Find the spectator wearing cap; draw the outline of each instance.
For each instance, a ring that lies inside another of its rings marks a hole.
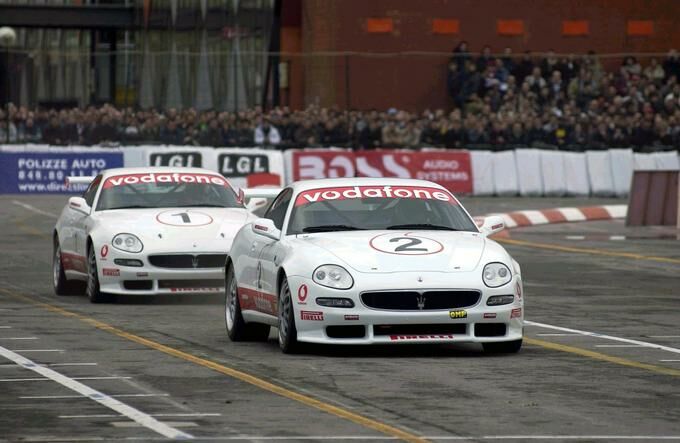
[[[281,137],[276,127],[271,124],[268,118],[260,119],[260,124],[258,124],[254,131],[254,141],[256,145],[266,147],[270,147],[277,146],[281,141]]]

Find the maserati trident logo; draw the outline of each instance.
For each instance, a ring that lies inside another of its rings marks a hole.
[[[192,259],[192,264],[193,268],[197,268],[199,263],[198,262],[198,258],[197,256],[193,256]]]
[[[425,306],[425,303],[426,299],[423,295],[419,295],[416,299],[417,302],[417,306],[419,310],[423,310]]]

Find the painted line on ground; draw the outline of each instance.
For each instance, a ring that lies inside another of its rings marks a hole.
[[[619,252],[601,249],[571,247],[552,244],[542,243],[505,238],[497,238],[494,240],[500,243],[533,248],[575,253],[615,257],[629,258],[631,259],[676,264],[680,264],[680,259],[667,257],[649,256],[639,254],[623,252]]]
[[[21,207],[37,214],[38,214],[53,218],[58,218],[58,215],[51,212],[45,211],[38,208],[32,205],[16,200],[12,200],[13,204]]]
[[[527,337],[523,340],[529,344],[539,346],[547,349],[569,353],[593,359],[649,371],[665,375],[680,377],[680,370],[640,362],[613,356],[589,350]]]
[[[572,333],[540,333],[535,335],[539,336],[580,336],[580,334]]]
[[[115,380],[130,379],[133,377],[111,376],[94,376],[90,377],[74,377],[70,380]],[[14,378],[0,379],[0,382],[15,382],[38,381],[47,381],[51,380],[49,377],[47,378]],[[33,363],[37,366],[43,366]]]
[[[95,366],[98,364],[96,363],[52,363],[50,364],[40,364],[41,366],[48,367],[54,367],[75,366]],[[20,366],[20,365],[13,363],[7,363],[5,364],[0,364],[0,368],[15,368]]]
[[[221,416],[221,413],[160,413],[156,414],[147,414],[153,417],[210,417]],[[101,418],[119,418],[124,416],[118,414],[86,414],[82,415],[61,415],[57,418],[64,419],[78,419]]]
[[[0,337],[0,340],[36,340],[39,338],[35,337]]]
[[[654,335],[652,336],[647,336],[650,338],[680,338],[680,335]]]
[[[595,345],[595,347],[602,348],[636,348],[645,347],[641,345],[623,344],[601,344],[599,345]]]
[[[663,359],[661,360],[658,361],[665,362],[680,362],[680,359]]]
[[[434,435],[421,437],[430,440],[462,441],[509,440],[604,440],[614,441],[627,440],[657,441],[662,440],[680,440],[680,435],[487,435],[469,436]],[[395,437],[379,436],[333,435],[296,435],[290,436],[254,435],[242,434],[234,436],[200,437],[200,441],[326,441],[337,441],[341,440],[354,441],[394,441],[399,439]],[[52,439],[48,441],[103,441],[101,437],[66,437]],[[106,438],[106,441],[137,441],[142,439],[137,437],[123,437],[119,438]],[[44,438],[34,439],[29,438],[22,439],[22,442],[45,442]],[[162,441],[158,438],[144,438],[144,441]]]
[[[19,396],[18,399],[71,399],[88,398],[82,395],[46,395],[42,396]],[[169,394],[163,393],[161,394],[111,394],[108,396],[115,398],[143,397],[169,397]]]
[[[75,378],[70,378],[52,369],[41,366],[29,359],[17,353],[0,346],[0,355],[11,361],[20,365],[24,368],[34,372],[71,390],[86,396],[100,404],[136,422],[150,430],[159,434],[167,438],[178,439],[191,439],[193,436],[173,428],[136,409],[86,385],[80,382]]]
[[[66,351],[62,349],[13,349],[12,351],[19,353],[19,352],[24,353],[40,352],[42,353],[46,352],[65,353]]]
[[[676,348],[643,341],[618,337],[609,335],[563,327],[530,321],[524,321],[525,325],[541,327],[542,328],[557,330],[570,333],[575,333],[580,335],[594,337],[602,339],[616,341],[628,344],[660,350],[673,353],[680,354],[680,349]]]
[[[13,327],[9,326],[0,326],[0,329],[10,329]]]
[[[428,440],[411,432],[329,403],[275,384],[250,374],[189,353],[125,331],[103,322],[47,303],[36,301],[35,299],[0,288],[0,292],[55,313],[78,320],[96,328],[147,347],[212,370],[278,395],[289,399],[387,435],[408,442],[424,442]]]

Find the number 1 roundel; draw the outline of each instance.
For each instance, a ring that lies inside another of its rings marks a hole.
[[[389,233],[382,234],[372,238],[369,243],[372,248],[378,251],[391,254],[404,255],[422,255],[435,254],[440,252],[445,248],[441,243],[433,239],[409,233]]]
[[[202,226],[210,224],[213,222],[213,218],[209,215],[203,212],[192,210],[185,210],[175,209],[162,212],[156,216],[156,220],[161,223],[167,225],[183,227],[191,227]]]

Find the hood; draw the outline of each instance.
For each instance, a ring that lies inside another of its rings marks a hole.
[[[180,251],[184,250],[209,251],[222,250],[230,247],[234,237],[238,231],[250,218],[255,218],[247,210],[239,208],[156,208],[154,209],[138,209],[103,211],[98,216],[98,224],[113,235],[124,232],[133,234],[139,237],[145,245],[145,250],[149,250],[150,245],[154,251]]]
[[[424,231],[363,231],[308,234],[298,236],[299,241],[319,247],[338,258],[356,271],[370,273],[416,272],[470,272],[476,268],[485,249],[486,239],[478,233],[466,232]]]

